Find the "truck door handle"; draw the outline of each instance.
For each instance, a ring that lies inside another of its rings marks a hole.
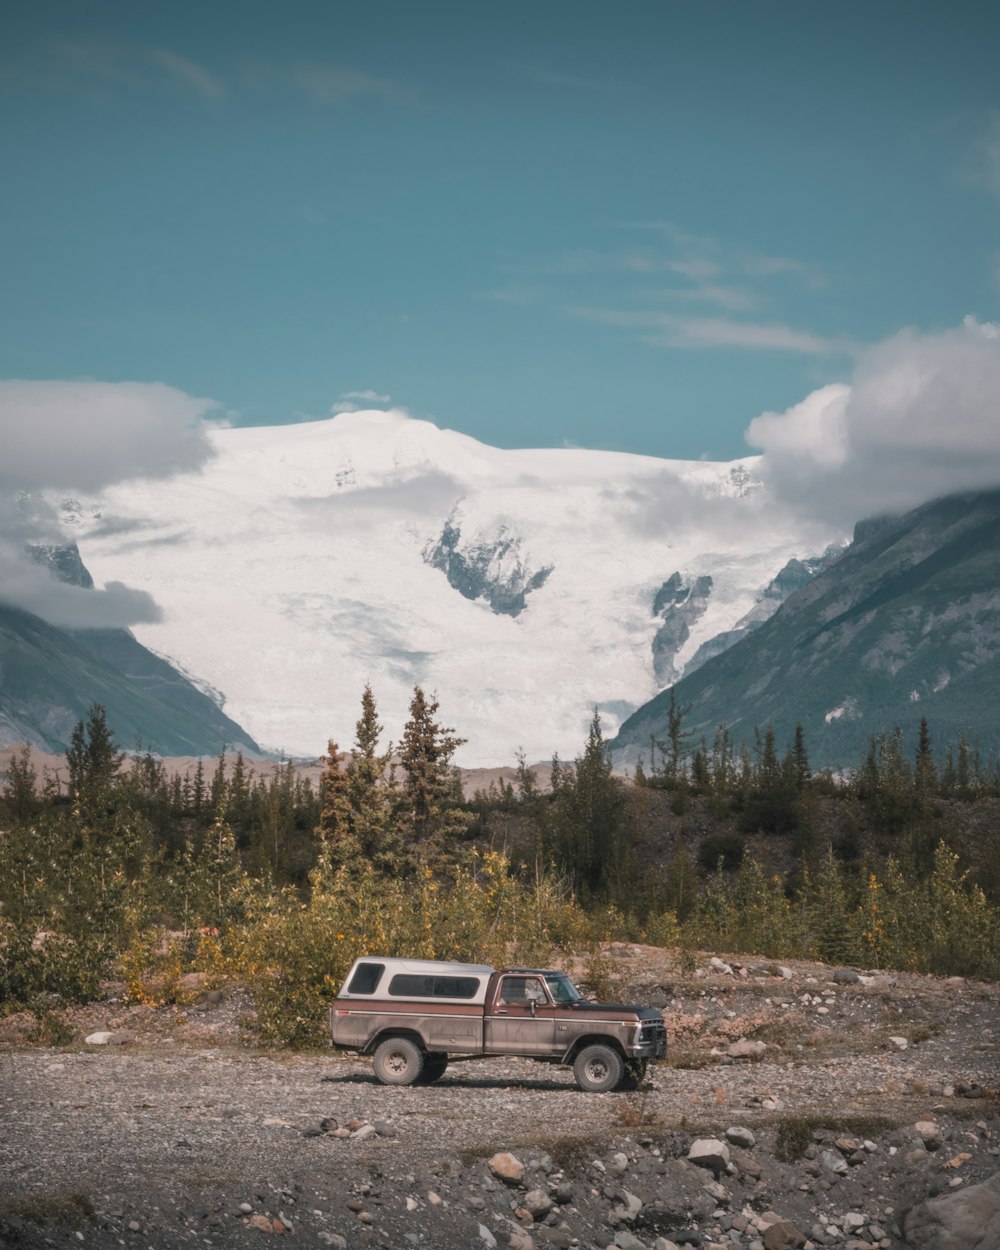
[[[497,1008],[495,1012],[496,1015],[504,1014],[508,1014],[507,1010],[503,1008]]]

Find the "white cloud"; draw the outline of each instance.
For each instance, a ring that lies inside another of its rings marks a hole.
[[[344,65],[327,62],[300,62],[288,64],[267,64],[258,62],[246,65],[245,76],[249,87],[261,89],[286,88],[302,96],[311,104],[318,106],[338,105],[356,97],[373,96],[405,98],[405,93],[394,83]]]
[[[29,611],[56,625],[80,628],[129,625],[159,619],[159,610],[150,595],[113,582],[98,590],[64,584],[26,554],[29,544],[59,544],[67,541],[55,514],[39,494],[44,491],[93,491],[130,477],[166,477],[177,471],[198,469],[212,454],[203,415],[214,408],[212,401],[192,397],[163,384],[80,382],[7,381],[0,381],[0,437],[4,453],[0,462],[0,603]]]
[[[19,59],[0,66],[0,77],[10,86],[36,88],[57,92],[92,92],[123,87],[143,89],[169,89],[195,93],[206,99],[219,99],[227,95],[224,82],[201,64],[170,49],[153,47],[130,41],[104,38],[60,38],[49,41]]]
[[[332,405],[330,410],[332,415],[338,415],[360,411],[367,405],[374,405],[380,408],[390,405],[391,395],[383,394],[370,389],[363,390],[342,392],[337,401]]]
[[[577,307],[570,310],[575,315],[604,324],[644,330],[643,339],[652,345],[674,348],[709,348],[728,347],[786,351],[815,355],[839,354],[850,350],[850,345],[842,340],[825,338],[781,324],[738,320],[719,317],[692,317],[660,312],[645,312],[587,307]]]
[[[58,627],[77,628],[127,627],[133,624],[158,621],[162,615],[152,596],[145,591],[132,589],[119,582],[110,582],[103,588],[85,588],[58,581],[46,568],[28,559],[24,549],[0,536],[0,603],[29,612]]]
[[[196,469],[212,455],[203,416],[216,408],[214,401],[193,397],[161,383],[0,380],[0,433],[4,452],[0,464],[0,489],[35,490],[42,488],[96,490],[114,482],[133,477],[164,477],[178,471]]]
[[[857,360],[852,386],[825,386],[783,413],[765,413],[751,422],[746,441],[764,452],[760,470],[774,492],[808,513],[847,523],[873,513],[900,511],[949,493],[1000,485],[1000,335],[996,326],[967,318],[962,326],[935,335],[907,330],[864,352]]]

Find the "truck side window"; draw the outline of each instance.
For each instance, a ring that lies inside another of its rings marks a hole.
[[[537,978],[531,977],[505,977],[499,1000],[505,1004],[523,1006],[531,1002],[539,1003],[547,1001],[546,996]]]
[[[376,989],[385,969],[384,963],[360,963],[357,968],[347,988],[347,992],[351,994],[372,994]]]
[[[396,997],[473,999],[480,986],[479,979],[474,977],[427,976],[408,974],[397,974],[391,978],[388,987],[388,995]]]

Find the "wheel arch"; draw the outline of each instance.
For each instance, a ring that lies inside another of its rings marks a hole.
[[[621,1057],[626,1064],[631,1060],[620,1040],[612,1035],[599,1033],[586,1035],[574,1040],[563,1056],[560,1062],[567,1065],[573,1063],[581,1051],[590,1045],[603,1045],[615,1050]]]
[[[424,1038],[417,1030],[393,1026],[381,1030],[370,1039],[360,1053],[364,1055],[372,1055],[383,1042],[396,1038],[401,1038],[411,1041],[424,1053],[428,1053]]]

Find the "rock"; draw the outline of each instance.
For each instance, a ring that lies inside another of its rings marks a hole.
[[[546,1215],[552,1208],[554,1204],[552,1199],[546,1191],[540,1188],[533,1188],[527,1192],[521,1204],[531,1213],[533,1219],[538,1219]]]
[[[372,1123],[376,1133],[382,1137],[396,1137],[397,1131],[393,1123],[386,1119],[377,1119]]]
[[[744,1126],[732,1126],[726,1129],[725,1135],[729,1143],[742,1148],[747,1149],[752,1148],[756,1143],[756,1137],[752,1130]]]
[[[860,984],[861,978],[857,972],[852,969],[846,968],[839,968],[834,971],[832,975],[833,982],[837,984]]]
[[[263,1232],[272,1233],[272,1224],[270,1218],[261,1214],[251,1216],[248,1222],[249,1226]]]
[[[488,1166],[493,1175],[509,1184],[519,1184],[523,1178],[525,1169],[523,1164],[510,1152],[499,1152],[491,1157],[488,1161]]]
[[[863,1214],[855,1212],[848,1212],[842,1218],[840,1222],[845,1232],[852,1233],[857,1232],[865,1226],[867,1222],[867,1218]]]
[[[98,1031],[88,1035],[84,1040],[86,1045],[107,1045],[110,1041],[113,1035],[110,1031]]]
[[[645,1244],[633,1234],[627,1230],[620,1230],[615,1234],[614,1245],[621,1250],[646,1250]]]
[[[652,1250],[680,1250],[676,1243],[664,1237],[659,1237],[653,1242]]]
[[[798,1250],[805,1245],[807,1239],[795,1225],[787,1221],[782,1220],[772,1224],[763,1232],[762,1239],[765,1250]]]
[[[848,1164],[841,1154],[830,1150],[823,1150],[819,1156],[819,1161],[822,1166],[829,1171],[837,1175],[842,1175],[848,1171]]]
[[[889,1044],[899,1051],[904,1051],[908,1048],[909,1042],[905,1037],[897,1036],[889,1036]]]
[[[317,1233],[317,1236],[320,1241],[336,1250],[348,1250],[348,1244],[346,1238],[338,1234],[328,1232],[324,1230]]]
[[[733,1058],[759,1058],[766,1052],[767,1046],[763,1041],[741,1038],[730,1045],[726,1053]]]
[[[929,1151],[937,1150],[943,1142],[943,1135],[940,1128],[935,1121],[917,1121],[914,1127],[923,1142],[925,1148]]]
[[[377,1128],[372,1124],[364,1124],[352,1133],[352,1139],[360,1141],[373,1137],[377,1135]]]
[[[714,1172],[716,1176],[727,1170],[730,1162],[730,1154],[728,1146],[723,1142],[716,1139],[696,1139],[691,1145],[687,1157],[689,1161],[697,1166],[708,1168]]]
[[[643,1206],[642,1200],[628,1191],[622,1190],[622,1203],[614,1209],[613,1215],[620,1221],[631,1222],[636,1219]]]
[[[728,964],[717,957],[713,956],[710,960],[709,966],[711,971],[726,975],[733,976],[733,968]]]
[[[511,1250],[534,1250],[534,1242],[531,1236],[522,1228],[518,1225],[513,1224],[508,1226],[508,1243]]]
[[[922,1202],[907,1212],[903,1220],[903,1230],[908,1244],[916,1250],[994,1250],[1000,1243],[1000,1172],[988,1180],[955,1193]]]
[[[242,1214],[248,1215],[252,1214],[253,1209],[251,1204],[247,1202],[239,1203],[238,1211]]]
[[[111,1033],[107,1036],[107,1044],[111,1046],[119,1046],[128,1044],[137,1040],[137,1036],[134,1032],[126,1030],[118,1030]]]
[[[478,1223],[478,1236],[487,1248],[487,1250],[495,1250],[498,1244],[496,1238],[491,1231],[485,1224]]]

